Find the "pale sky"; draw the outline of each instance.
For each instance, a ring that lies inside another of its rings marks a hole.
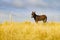
[[[24,21],[28,21],[26,20],[30,21],[34,21],[33,17],[32,19],[31,16],[31,12],[33,11],[37,12],[35,13],[40,15],[41,14],[46,14],[48,18],[48,21],[55,21],[60,22],[60,0],[0,0],[0,22],[9,21],[11,21],[10,14],[12,16],[12,20],[15,21],[21,22]]]

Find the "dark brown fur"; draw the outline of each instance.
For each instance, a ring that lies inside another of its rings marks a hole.
[[[35,12],[32,12],[32,18],[34,18],[35,22],[38,23],[38,21],[43,21],[45,24],[47,21],[47,16],[45,15],[36,15]]]

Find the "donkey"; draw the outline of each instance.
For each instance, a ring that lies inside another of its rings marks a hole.
[[[34,12],[32,12],[32,18],[34,18],[35,22],[38,23],[38,21],[43,21],[43,23],[46,23],[47,21],[47,16],[45,15],[36,15],[36,13]]]

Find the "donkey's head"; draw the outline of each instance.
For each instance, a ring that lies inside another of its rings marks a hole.
[[[36,15],[35,12],[32,11],[32,17],[33,19]]]

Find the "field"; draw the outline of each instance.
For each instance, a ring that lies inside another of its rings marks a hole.
[[[60,40],[60,23],[56,22],[49,22],[45,23],[39,22],[38,24],[31,22],[28,21],[24,22],[5,22],[0,24],[0,40]]]

